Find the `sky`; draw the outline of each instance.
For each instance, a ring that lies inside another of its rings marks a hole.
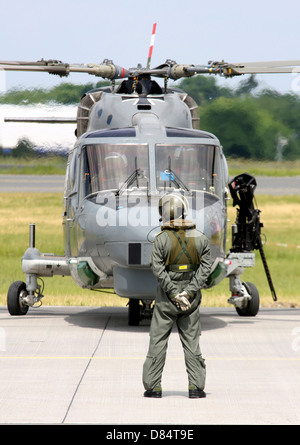
[[[300,2],[289,0],[282,2],[276,2],[269,0],[252,0],[247,2],[239,0],[150,0],[146,1],[126,0],[53,0],[46,2],[39,0],[0,0],[1,9],[0,46],[0,60],[17,60],[36,61],[42,58],[60,60],[66,63],[100,63],[105,59],[111,59],[116,64],[126,67],[135,67],[139,63],[146,67],[153,24],[157,23],[155,40],[151,64],[152,69],[170,59],[186,64],[205,64],[210,60],[223,60],[234,63],[260,61],[300,59]],[[0,70],[0,91],[18,88],[51,87],[62,82],[70,82],[81,84],[103,80],[86,74],[72,73],[67,79],[45,73],[4,72]],[[257,75],[261,88],[273,88],[282,93],[291,92],[300,94],[300,72],[291,74]],[[245,80],[248,76],[242,76],[234,79],[217,78],[219,83],[234,88],[241,80]],[[0,124],[0,145],[8,134],[13,135],[11,124]],[[64,132],[70,133],[73,144],[74,132],[64,126]],[[39,130],[48,138],[49,125],[46,132],[40,125]],[[38,132],[30,126],[31,135]]]
[[[210,60],[224,60],[228,62],[237,62],[300,59],[300,29],[299,25],[300,3],[293,0],[276,2],[269,0],[252,0],[247,2],[238,0],[179,0],[150,0],[146,1],[128,0],[53,0],[46,2],[39,0],[0,0],[1,9],[0,46],[0,60],[21,60],[36,61],[42,59],[56,59],[68,63],[99,63],[106,59],[111,59],[115,64],[127,67],[134,67],[139,63],[146,66],[153,23],[157,22],[157,27],[151,67],[157,66],[169,59],[188,64],[205,64]],[[72,74],[66,79],[44,73],[24,73],[0,72],[0,87],[8,89],[15,87],[48,87],[63,81],[82,83],[99,80],[88,75]],[[300,74],[261,75],[257,78],[263,82],[263,87],[271,87],[283,92],[300,90]],[[220,79],[220,82],[234,87],[236,79]]]

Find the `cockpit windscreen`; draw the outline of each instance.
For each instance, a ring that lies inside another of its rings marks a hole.
[[[172,186],[179,180],[181,184],[190,190],[195,190],[206,191],[220,196],[221,191],[220,151],[218,146],[199,144],[157,144],[155,149],[156,159],[156,174],[157,188]]]
[[[132,183],[138,181],[138,187],[147,187],[148,169],[148,146],[144,144],[92,144],[84,147],[82,154],[83,159],[82,164],[82,177],[84,178],[83,189],[83,197],[99,191],[108,190],[117,190],[132,176]],[[139,172],[136,176],[135,180],[135,172]]]

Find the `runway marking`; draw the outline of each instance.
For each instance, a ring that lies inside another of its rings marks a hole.
[[[142,357],[118,356],[114,357],[108,356],[102,356],[98,357],[92,356],[0,356],[0,360],[145,360],[146,355]],[[206,361],[264,361],[300,361],[300,357],[261,357],[204,357]],[[185,357],[168,357],[167,360],[183,360]]]

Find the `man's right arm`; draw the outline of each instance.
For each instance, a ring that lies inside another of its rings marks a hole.
[[[202,241],[197,240],[199,245],[198,250],[201,257],[201,262],[199,267],[194,276],[190,282],[185,290],[189,295],[193,296],[196,292],[202,288],[211,271],[211,258],[209,241],[206,236],[203,235],[200,239]]]

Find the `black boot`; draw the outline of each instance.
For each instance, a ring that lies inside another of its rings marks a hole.
[[[155,398],[161,398],[162,396],[162,391],[160,390],[146,390],[144,393],[144,397]]]
[[[194,388],[196,389],[189,389],[189,398],[204,398],[206,397],[206,393],[202,390],[198,388]]]

